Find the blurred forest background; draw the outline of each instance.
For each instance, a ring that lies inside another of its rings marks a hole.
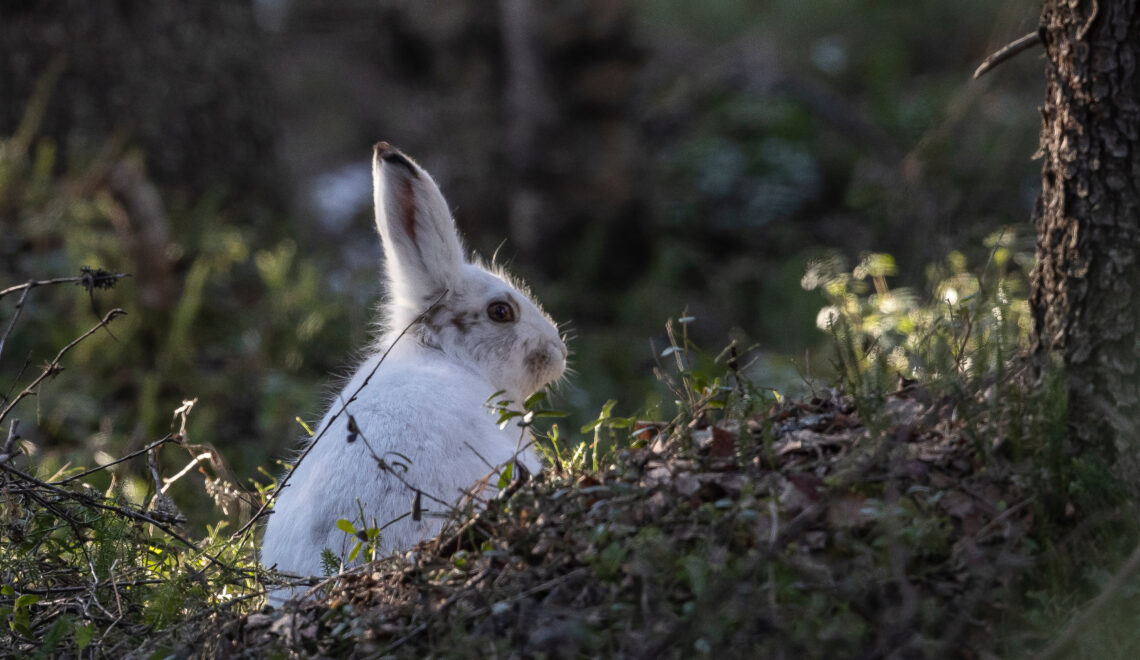
[[[32,279],[75,275],[83,265],[134,274],[110,292],[44,288],[33,291],[0,357],[0,392],[7,394],[113,306],[130,313],[71,353],[64,371],[17,414],[45,461],[102,462],[163,435],[182,399],[197,397],[189,435],[219,448],[243,481],[301,439],[297,418],[317,419],[330,381],[366,342],[379,286],[380,245],[371,221],[370,145],[385,139],[418,159],[440,184],[471,247],[488,257],[494,251],[531,285],[555,320],[572,322],[575,377],[554,399],[575,428],[613,398],[625,415],[662,401],[652,373],[666,320],[688,310],[692,336],[713,355],[731,340],[760,347],[753,380],[782,390],[829,378],[829,337],[816,326],[825,298],[800,286],[809,261],[832,253],[854,262],[867,250],[894,255],[890,285],[926,292],[949,272],[985,264],[996,231],[1014,255],[1032,255],[1031,209],[1039,187],[1037,138],[1043,81],[1039,54],[1024,54],[976,82],[969,76],[986,55],[1037,26],[1039,2],[822,0],[533,0],[271,0],[175,3],[55,1],[0,4],[0,289]],[[14,299],[0,300],[0,330],[12,319]]]

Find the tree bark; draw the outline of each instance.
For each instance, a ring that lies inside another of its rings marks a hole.
[[[1034,318],[1034,351],[1039,358],[1051,353],[1062,357],[1069,409],[1070,435],[1078,451],[1099,450],[1111,458],[1118,437],[1129,435],[1140,416],[1137,343],[1140,324],[1140,80],[1136,75],[1140,54],[1140,0],[1045,0],[1040,29],[1046,53],[1046,90],[1041,137],[1042,190],[1036,215],[1037,259],[1030,302]]]

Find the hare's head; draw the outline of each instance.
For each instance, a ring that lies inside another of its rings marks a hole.
[[[567,349],[554,323],[528,293],[501,270],[490,270],[465,258],[462,244],[444,198],[427,172],[398,150],[383,142],[375,146],[373,164],[376,222],[383,241],[386,263],[387,286],[385,343],[390,343],[406,327],[408,336],[428,350],[437,352],[486,376],[497,389],[504,390],[508,397],[525,397],[560,377],[566,368]]]

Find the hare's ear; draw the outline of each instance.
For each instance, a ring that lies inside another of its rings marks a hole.
[[[373,171],[376,221],[384,246],[389,293],[402,303],[420,303],[440,295],[446,289],[453,289],[460,276],[464,262],[462,246],[446,202],[436,184],[426,172],[405,155],[384,141],[374,146]]]

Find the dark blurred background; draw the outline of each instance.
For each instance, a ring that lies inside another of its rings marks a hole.
[[[111,306],[125,307],[131,316],[77,348],[69,369],[22,412],[45,460],[92,463],[162,435],[182,397],[199,397],[190,425],[193,439],[218,445],[244,479],[303,434],[294,418],[317,419],[331,374],[350,366],[352,350],[365,344],[379,287],[379,244],[371,221],[370,145],[383,138],[416,157],[440,184],[471,247],[488,257],[494,250],[529,282],[554,318],[572,322],[575,376],[554,403],[573,412],[570,429],[613,397],[624,415],[662,401],[651,374],[666,320],[688,310],[691,335],[713,355],[731,339],[760,346],[753,378],[781,390],[827,374],[827,337],[815,327],[822,297],[799,286],[808,259],[831,249],[853,258],[868,250],[896,255],[898,285],[925,287],[925,268],[954,249],[984,260],[983,237],[1004,225],[1029,242],[1029,212],[1038,189],[1037,132],[1042,80],[1040,56],[1025,54],[976,82],[969,75],[988,53],[1037,27],[1038,2],[821,0],[471,0],[273,0],[171,3],[62,0],[0,3],[0,285],[74,273],[84,264],[135,274],[112,292],[36,289],[0,361],[0,384],[7,392]],[[0,300],[0,326],[11,318],[14,300]]]

